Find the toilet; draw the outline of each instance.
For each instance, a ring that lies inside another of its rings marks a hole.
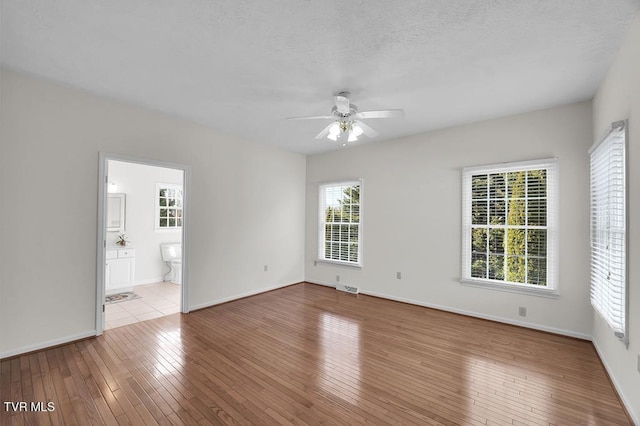
[[[166,243],[160,245],[161,251],[162,259],[170,269],[163,277],[163,281],[167,281],[167,276],[172,273],[171,282],[178,284],[182,284],[182,256],[181,243]]]

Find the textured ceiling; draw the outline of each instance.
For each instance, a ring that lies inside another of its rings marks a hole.
[[[449,126],[589,99],[593,96],[640,4],[640,0],[327,0],[323,1],[283,0],[2,0],[1,64],[7,68],[37,75],[91,92],[193,120],[226,133],[308,154],[340,148],[338,143],[313,138],[328,123],[321,121],[283,121],[288,116],[328,114],[333,104],[332,95],[342,90],[352,91],[352,100],[362,110],[404,107],[407,118],[366,121],[381,134],[374,140],[387,140]]]

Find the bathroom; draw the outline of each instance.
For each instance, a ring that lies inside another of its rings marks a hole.
[[[180,312],[182,288],[182,258],[181,253],[183,210],[183,170],[122,161],[107,160],[107,175],[105,275],[105,330]]]

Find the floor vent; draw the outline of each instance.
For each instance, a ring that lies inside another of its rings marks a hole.
[[[358,294],[359,292],[359,288],[357,287],[347,285],[338,283],[337,285],[336,283],[336,289],[342,291],[354,294]]]

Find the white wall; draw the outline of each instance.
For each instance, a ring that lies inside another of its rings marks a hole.
[[[182,170],[165,168],[110,160],[108,164],[108,170],[109,180],[117,184],[117,193],[126,193],[126,209],[125,234],[136,254],[134,284],[144,284],[162,281],[163,277],[169,270],[161,255],[160,244],[165,243],[181,243],[181,228],[161,230],[155,230],[155,208],[157,201],[156,183],[164,183],[182,185],[183,181]],[[120,232],[107,232],[107,243],[114,243]]]
[[[640,14],[635,20],[618,53],[615,61],[598,91],[593,103],[594,119],[594,135],[598,138],[602,136],[612,121],[629,119],[629,135],[627,155],[628,167],[628,213],[629,221],[628,236],[629,330],[629,348],[614,337],[611,330],[598,314],[594,314],[593,331],[593,340],[618,390],[635,419],[636,424],[640,424],[640,327],[640,224],[638,220],[640,216]]]
[[[448,129],[384,143],[366,145],[307,157],[306,279],[312,282],[335,284],[336,275],[340,274],[341,282],[357,285],[365,292],[495,319],[587,338],[591,335],[592,314],[589,303],[588,276],[589,267],[588,236],[588,148],[592,142],[591,102],[585,102]],[[553,299],[464,286],[460,284],[461,262],[461,169],[466,166],[545,158],[559,157],[560,211],[560,298]],[[317,258],[317,187],[319,183],[344,178],[363,178],[362,200],[363,230],[363,270],[312,262]],[[518,317],[518,306],[527,307],[527,318]],[[395,279],[397,271],[402,272],[402,280]]]
[[[200,306],[303,280],[305,157],[266,146],[248,143],[187,121],[102,98],[9,71],[1,71],[2,154],[1,175],[2,200],[1,245],[2,254],[0,324],[0,355],[6,356],[95,333],[97,201],[99,151],[189,165],[191,172],[191,207],[189,240],[190,268],[189,306]],[[262,270],[265,264],[269,265],[268,273]]]

